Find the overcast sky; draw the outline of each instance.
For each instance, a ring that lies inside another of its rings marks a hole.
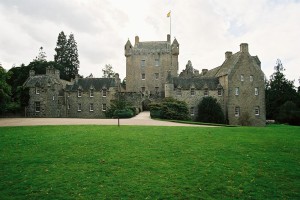
[[[91,73],[96,77],[102,77],[102,68],[107,64],[111,64],[115,71],[119,73],[122,79],[126,76],[126,66],[124,52],[124,46],[128,39],[134,44],[134,38],[137,34],[141,41],[165,41],[170,30],[170,19],[166,15],[171,9],[172,29],[171,39],[173,40],[175,36],[180,45],[179,64],[179,72],[184,69],[187,62],[191,60],[194,67],[200,70],[204,68],[211,69],[221,65],[224,60],[226,51],[238,52],[240,43],[248,43],[250,55],[258,55],[262,64],[262,69],[268,79],[272,72],[277,59],[281,59],[288,79],[294,80],[297,87],[300,76],[300,0],[183,0],[37,0],[0,0],[0,61],[5,69],[9,69],[14,65],[18,66],[23,63],[27,65],[38,55],[39,48],[43,46],[48,61],[53,60],[58,35],[62,30],[67,35],[73,33],[78,46],[80,65],[79,74],[87,76]]]

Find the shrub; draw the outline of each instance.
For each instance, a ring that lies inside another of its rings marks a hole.
[[[156,118],[168,119],[181,120],[189,120],[189,113],[187,105],[185,102],[176,100],[171,98],[165,98],[161,104],[150,104],[150,113],[151,117]]]
[[[300,110],[295,103],[291,101],[286,101],[281,107],[280,105],[279,113],[277,117],[277,121],[281,123],[287,123],[291,125],[300,125]]]
[[[224,115],[222,109],[220,105],[215,98],[211,97],[204,97],[200,103],[198,105],[198,114],[197,121],[201,122],[212,123],[224,123]]]
[[[114,113],[114,117],[117,118],[130,118],[134,116],[133,112],[131,111],[133,110],[128,109],[124,109],[122,110],[115,110]]]

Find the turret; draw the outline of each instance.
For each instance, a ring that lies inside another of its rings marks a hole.
[[[179,55],[179,44],[177,40],[175,39],[177,38],[175,38],[171,46],[172,50],[172,55]]]
[[[130,40],[128,39],[127,43],[125,45],[125,57],[128,57],[132,55],[132,46]]]

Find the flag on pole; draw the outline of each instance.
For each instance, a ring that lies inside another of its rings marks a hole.
[[[170,17],[171,16],[171,12],[170,10],[167,14],[167,17]]]

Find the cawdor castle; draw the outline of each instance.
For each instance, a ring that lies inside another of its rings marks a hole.
[[[140,111],[146,110],[148,104],[152,102],[158,102],[167,96],[187,103],[192,120],[197,117],[197,106],[202,99],[207,96],[211,96],[217,99],[223,110],[227,123],[233,125],[237,125],[241,123],[241,119],[247,119],[250,125],[257,126],[264,126],[266,121],[265,102],[264,74],[261,68],[261,62],[257,56],[251,56],[248,48],[248,44],[244,43],[240,44],[240,51],[235,53],[229,52],[225,52],[225,61],[219,66],[210,70],[204,69],[200,71],[193,68],[192,64],[189,60],[184,70],[178,74],[178,66],[179,44],[175,38],[171,43],[169,34],[166,41],[160,41],[142,42],[136,35],[134,45],[128,40],[124,48],[126,60],[126,86],[122,85],[118,74],[113,78],[76,78],[70,82],[60,79],[60,72],[53,68],[49,67],[44,75],[35,75],[35,71],[30,71],[30,75],[23,87],[28,87],[30,98],[26,116],[33,117],[96,118],[105,118],[105,113],[111,105],[111,101],[115,99],[121,94],[135,107]]]

